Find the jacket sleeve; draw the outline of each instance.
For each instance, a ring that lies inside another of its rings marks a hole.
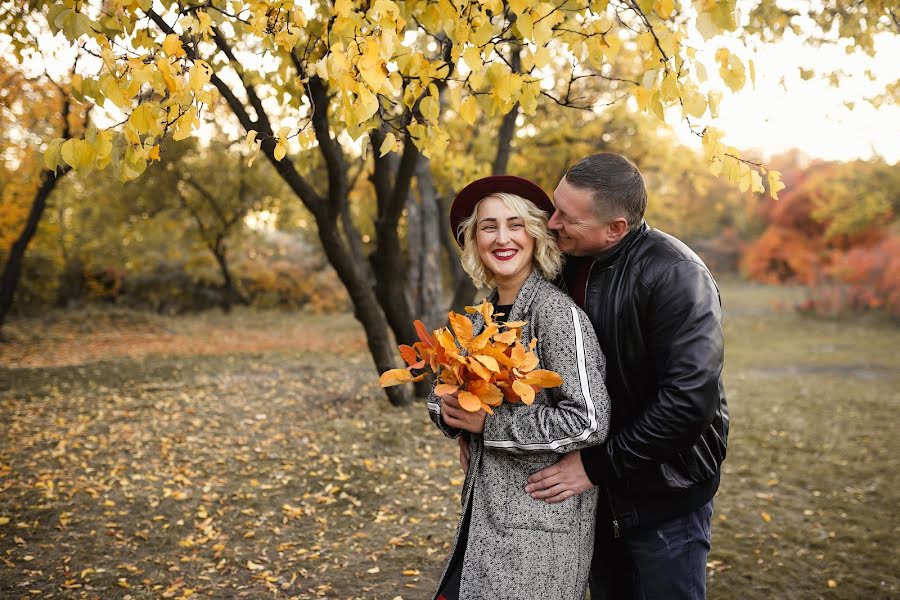
[[[455,439],[460,436],[462,430],[447,425],[443,420],[441,413],[441,398],[435,394],[432,388],[426,402],[430,417],[432,421],[435,425],[446,437]]]
[[[657,393],[651,404],[633,422],[619,430],[601,447],[582,451],[583,464],[591,480],[596,484],[611,478],[623,478],[625,474],[670,460],[677,454],[692,447],[712,420],[720,403],[719,382],[724,360],[724,343],[718,290],[709,272],[703,265],[691,260],[682,260],[668,267],[652,290],[645,319],[645,339],[653,364],[648,366],[656,380]]]
[[[609,429],[610,405],[605,383],[605,360],[590,321],[580,309],[564,305],[552,297],[535,310],[535,331],[538,341],[539,367],[558,372],[563,378],[563,385],[546,390],[549,402],[526,405],[513,405],[505,403],[494,409],[495,414],[486,416],[483,436],[485,446],[514,452],[551,451],[563,453],[587,446],[599,444],[605,440]]]

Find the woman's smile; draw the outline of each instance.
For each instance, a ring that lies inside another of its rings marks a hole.
[[[500,249],[497,249],[492,252],[493,254],[498,260],[505,261],[512,259],[518,252],[518,250],[511,248],[504,248]]]

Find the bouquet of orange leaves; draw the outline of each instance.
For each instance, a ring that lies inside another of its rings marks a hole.
[[[480,305],[464,308],[468,314],[480,313],[485,321],[485,329],[475,337],[473,323],[467,316],[453,312],[448,314],[450,326],[438,329],[429,334],[420,319],[413,322],[420,340],[411,346],[400,345],[399,350],[408,367],[388,370],[381,375],[380,384],[385,387],[411,382],[422,381],[429,369],[436,379],[435,395],[451,395],[456,393],[460,404],[466,411],[475,412],[483,408],[489,414],[503,402],[532,404],[536,393],[545,388],[553,388],[562,384],[562,377],[556,372],[536,368],[539,361],[534,352],[537,340],[533,338],[527,348],[520,340],[521,330],[527,321],[494,322],[494,306],[485,300]]]

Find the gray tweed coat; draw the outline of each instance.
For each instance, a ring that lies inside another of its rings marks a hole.
[[[451,558],[464,550],[460,598],[467,600],[582,600],[592,559],[597,487],[555,505],[532,499],[522,488],[531,474],[556,462],[562,453],[603,442],[608,434],[610,405],[605,383],[605,360],[589,320],[566,294],[534,271],[524,283],[508,317],[510,321],[527,320],[521,336],[524,344],[536,336],[539,367],[559,372],[564,381],[561,387],[540,391],[532,406],[504,403],[486,418],[483,435],[473,435],[448,426],[441,418],[439,397],[432,394],[427,403],[432,420],[448,437],[469,436],[470,466],[462,489],[462,515],[471,510],[466,548],[458,544],[464,520],[461,516]],[[484,320],[478,314],[472,315],[476,334],[483,330]],[[489,299],[496,304],[496,289]],[[440,585],[448,574],[446,567]]]

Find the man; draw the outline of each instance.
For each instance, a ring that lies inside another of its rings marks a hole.
[[[535,498],[551,503],[560,502],[596,485],[601,488],[591,580],[591,600],[631,598],[705,598],[706,559],[710,546],[711,501],[719,485],[720,466],[725,456],[729,419],[722,381],[723,341],[720,300],[716,284],[702,261],[682,241],[650,227],[643,220],[648,195],[640,171],[620,155],[606,153],[590,156],[569,169],[554,192],[555,211],[548,225],[559,234],[559,246],[569,257],[564,278],[569,293],[589,316],[607,360],[607,387],[613,404],[610,436],[604,444],[565,455],[560,462],[533,475],[525,489]]]

